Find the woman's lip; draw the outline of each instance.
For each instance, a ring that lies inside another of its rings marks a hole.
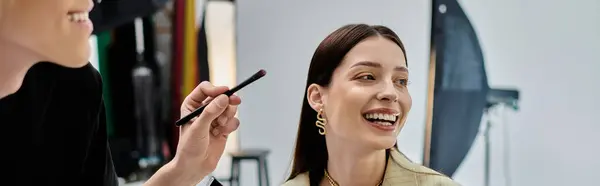
[[[373,127],[377,129],[389,132],[394,131],[395,131],[398,124],[396,121],[394,124],[387,126],[381,125],[370,121],[363,118],[363,119],[366,123],[372,127]]]
[[[91,9],[87,10],[89,9],[74,9],[76,10],[72,10],[68,11],[67,15],[68,14],[79,13],[90,13],[91,11]]]
[[[86,8],[80,7],[76,8],[67,12],[70,14],[73,13],[84,13],[84,12],[88,13],[92,11],[94,7],[94,3],[88,3],[90,4],[85,7]]]
[[[372,113],[376,113],[389,114],[398,116],[400,113],[399,111],[395,109],[385,108],[377,108],[375,109],[371,109],[364,112],[362,113],[365,114]]]
[[[93,28],[93,23],[89,20],[84,20],[86,21],[75,22],[73,22],[79,26],[82,26],[90,35],[93,31],[94,27]]]

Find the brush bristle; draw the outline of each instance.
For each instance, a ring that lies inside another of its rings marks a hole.
[[[258,71],[257,74],[257,75],[261,76],[265,76],[266,75],[266,71],[263,69],[262,69]]]

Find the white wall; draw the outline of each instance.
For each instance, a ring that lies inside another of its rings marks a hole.
[[[223,1],[203,2],[198,1],[197,7],[200,10],[199,15],[201,15],[205,6],[206,16],[205,21],[208,49],[209,64],[210,68],[211,82],[217,85],[222,85],[232,87],[236,85],[236,60],[235,51],[236,47],[235,40],[235,8],[232,3]],[[229,135],[225,150],[216,169],[212,174],[219,178],[229,177],[230,173],[231,159],[228,153],[237,150],[239,145],[238,142],[237,132],[234,132]],[[199,16],[198,22],[201,23],[202,17]]]
[[[600,1],[591,0],[558,1],[530,0],[526,1],[518,0],[493,1],[489,0],[460,0],[463,7],[468,14],[478,33],[484,50],[490,86],[515,86],[521,90],[521,110],[515,113],[509,111],[504,122],[497,123],[492,130],[492,180],[494,186],[506,185],[521,186],[537,185],[552,186],[579,185],[597,185],[600,150],[600,121],[596,118],[599,111],[600,99],[595,95],[600,95],[600,83],[594,79],[599,79],[600,61]],[[467,159],[458,171],[456,179],[467,185],[483,185],[483,150],[482,141],[478,141]],[[508,153],[508,161],[511,184],[506,184],[504,178],[504,153]],[[509,137],[507,143],[503,140],[503,130],[507,130]],[[504,144],[509,144],[508,152],[504,151]]]
[[[516,86],[522,91],[521,110],[514,114],[507,114],[507,118],[492,129],[493,141],[493,181],[495,186],[505,185],[502,166],[504,160],[502,126],[508,126],[509,143],[509,158],[508,163],[513,186],[545,185],[549,186],[578,185],[591,185],[600,163],[596,157],[600,156],[600,150],[596,147],[600,141],[600,123],[592,118],[600,109],[594,106],[600,103],[594,96],[600,94],[600,84],[593,80],[599,76],[592,73],[600,70],[600,45],[600,2],[592,0],[579,0],[575,1],[509,0],[500,1],[460,0],[479,34],[484,51],[490,84],[494,86]],[[353,0],[317,1],[237,0],[238,83],[262,67],[268,71],[269,75],[238,93],[244,98],[238,114],[242,123],[239,135],[242,148],[262,147],[273,150],[269,160],[272,185],[279,185],[287,174],[296,133],[305,80],[310,59],[317,45],[328,33],[345,24],[359,22],[388,25],[398,33],[407,46],[412,85],[410,89],[414,103],[406,126],[399,137],[400,148],[413,160],[421,163],[423,142],[430,20],[430,2],[406,0],[365,1]],[[481,142],[477,141],[475,146],[454,178],[466,186],[483,185],[483,154]],[[243,166],[242,183],[246,185],[256,185],[256,166],[246,162]]]

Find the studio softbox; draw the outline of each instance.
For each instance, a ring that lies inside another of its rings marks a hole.
[[[433,0],[432,31],[432,48],[435,52],[435,80],[433,104],[433,114],[431,128],[431,139],[429,167],[450,176],[454,174],[470,149],[477,135],[486,103],[486,97],[489,87],[484,66],[484,57],[476,33],[464,12],[456,0]]]

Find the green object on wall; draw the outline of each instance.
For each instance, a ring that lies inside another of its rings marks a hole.
[[[112,103],[110,87],[109,74],[107,56],[107,52],[108,46],[111,41],[111,31],[105,31],[97,34],[98,56],[99,70],[102,76],[103,80],[103,94],[104,102],[106,110],[106,117],[107,131],[108,137],[114,136],[114,124],[112,114]]]

